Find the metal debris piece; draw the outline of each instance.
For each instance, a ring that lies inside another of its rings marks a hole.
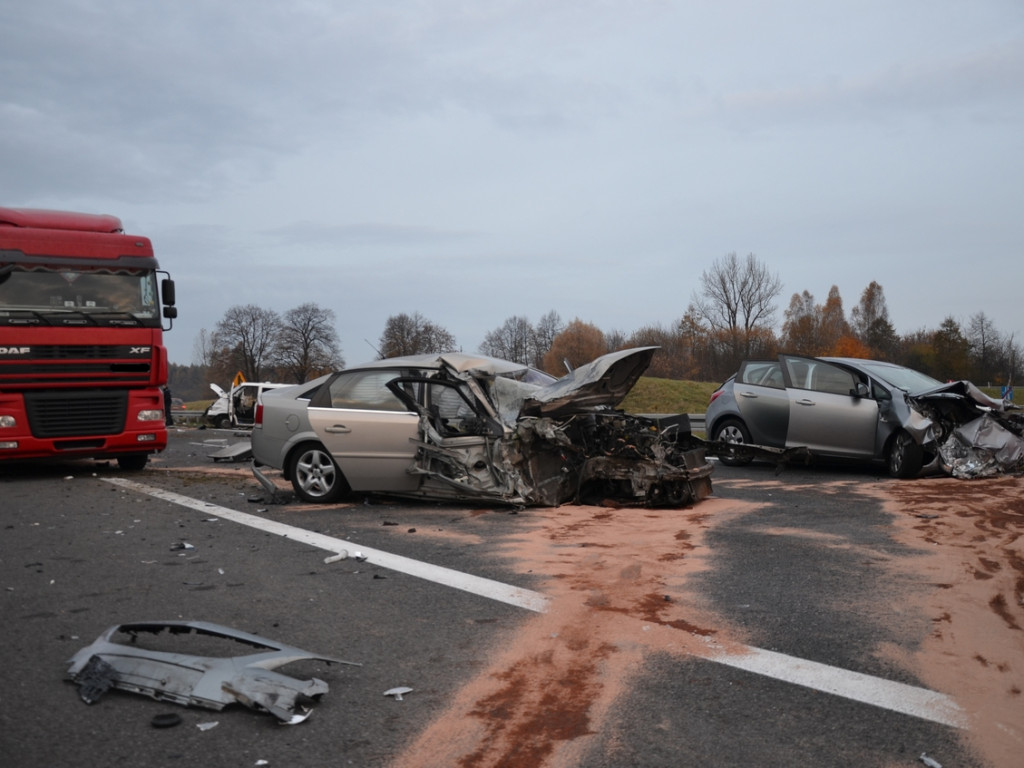
[[[70,659],[67,679],[78,684],[81,698],[88,704],[95,703],[110,687],[141,694],[157,700],[221,711],[227,705],[239,703],[256,710],[269,712],[285,725],[303,722],[312,713],[308,705],[328,691],[328,684],[319,679],[299,680],[272,670],[294,661],[313,660],[359,666],[353,662],[316,654],[262,637],[207,622],[165,621],[125,623],[111,627]],[[135,644],[140,634],[162,635],[197,635],[235,641],[256,650],[246,656],[215,657],[149,650]],[[114,643],[112,638],[119,633],[131,637],[129,645]]]
[[[337,554],[329,556],[324,559],[324,564],[330,564],[346,559],[348,556],[348,550],[340,550]]]
[[[223,447],[207,455],[216,462],[221,461],[232,461],[236,462],[247,461],[252,458],[252,449],[250,440],[242,440]]]
[[[388,696],[393,696],[396,701],[403,701],[403,695],[412,692],[412,688],[404,686],[398,686],[385,691],[383,695]]]
[[[942,768],[941,764],[932,758],[928,757],[926,753],[922,753],[919,758],[920,761],[930,768]]]

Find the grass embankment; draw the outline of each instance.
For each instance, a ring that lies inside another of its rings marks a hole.
[[[719,385],[715,383],[673,380],[660,378],[642,377],[620,405],[621,409],[631,413],[704,413],[712,393]]]

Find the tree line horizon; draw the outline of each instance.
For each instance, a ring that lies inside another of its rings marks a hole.
[[[605,353],[631,347],[659,346],[646,376],[671,379],[718,382],[733,374],[743,358],[774,358],[778,353],[879,359],[913,368],[941,380],[967,379],[981,385],[1000,386],[1014,383],[1021,355],[1015,337],[1001,333],[982,310],[963,323],[948,315],[936,329],[923,328],[900,335],[891,323],[882,284],[871,280],[847,315],[835,284],[820,304],[808,290],[793,294],[778,326],[775,320],[784,283],[752,253],[741,258],[734,252],[718,259],[703,274],[683,317],[668,326],[651,323],[629,333],[603,329],[577,317],[566,324],[553,308],[534,325],[526,316],[512,316],[486,334],[476,353],[530,365],[558,376]],[[230,307],[211,333],[201,329],[193,348],[193,366],[171,365],[171,389],[186,392],[197,386],[205,393],[208,381],[230,382],[239,371],[250,381],[268,380],[301,383],[344,366],[334,311],[309,302],[282,314],[253,304]],[[389,316],[376,348],[380,359],[416,354],[462,351],[451,333],[416,311]]]

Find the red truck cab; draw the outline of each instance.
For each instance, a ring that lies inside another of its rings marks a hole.
[[[141,470],[150,455],[167,447],[163,394],[168,374],[167,352],[163,342],[163,321],[176,317],[173,281],[159,268],[149,238],[125,234],[120,220],[114,216],[44,210],[0,207],[0,461],[62,457],[116,459],[123,469]]]

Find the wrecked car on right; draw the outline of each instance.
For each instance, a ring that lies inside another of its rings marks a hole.
[[[713,393],[706,414],[707,433],[724,465],[748,464],[755,456],[749,447],[806,448],[812,457],[885,463],[891,475],[900,478],[918,477],[924,468],[935,468],[961,479],[1024,471],[1024,416],[1017,406],[989,397],[968,381],[942,382],[913,369],[886,362],[853,358],[781,355],[775,360],[743,360],[738,371]]]

